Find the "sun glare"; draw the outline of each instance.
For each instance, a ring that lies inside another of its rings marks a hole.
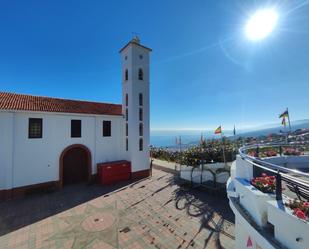
[[[248,39],[255,41],[261,40],[269,35],[274,29],[277,23],[278,19],[278,13],[273,9],[263,9],[256,11],[249,19],[245,27],[245,33]]]

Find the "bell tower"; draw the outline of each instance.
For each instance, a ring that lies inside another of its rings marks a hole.
[[[134,178],[144,177],[149,175],[150,162],[149,157],[150,130],[149,83],[149,73],[150,67],[149,65],[151,49],[140,44],[140,39],[136,36],[120,50],[121,57],[122,73],[122,109],[125,120],[124,129],[124,140],[127,160],[131,161],[132,167],[132,177]]]

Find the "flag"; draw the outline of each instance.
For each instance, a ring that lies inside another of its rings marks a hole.
[[[279,118],[288,117],[289,115],[288,110],[285,111],[279,115]]]
[[[283,124],[285,128],[286,126],[286,121],[285,116],[283,116],[282,121],[282,126]]]
[[[219,126],[215,131],[214,133],[217,134],[221,134],[222,133],[221,126]]]
[[[233,134],[235,137],[236,133],[236,129],[234,124]]]

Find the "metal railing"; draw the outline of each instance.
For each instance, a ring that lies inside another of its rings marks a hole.
[[[243,160],[249,163],[253,166],[253,174],[255,178],[256,176],[257,168],[263,171],[269,172],[276,177],[276,200],[282,200],[282,181],[286,182],[293,192],[295,192],[298,198],[301,199],[301,197],[308,199],[309,197],[309,173],[303,172],[296,169],[292,169],[263,160],[259,157],[262,150],[266,148],[277,149],[279,156],[283,156],[284,148],[293,148],[308,149],[308,145],[274,144],[259,144],[255,145],[245,146],[239,149],[239,154]],[[248,152],[253,152],[254,155],[249,155]],[[309,168],[309,154],[308,156],[308,170]],[[302,177],[301,179],[298,177]]]

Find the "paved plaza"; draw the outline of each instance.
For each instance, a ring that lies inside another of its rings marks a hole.
[[[215,195],[200,189],[192,189],[175,178],[173,174],[154,169],[152,177],[132,183],[125,183],[113,187],[89,186],[82,185],[68,187],[53,193],[42,193],[38,195],[29,196],[1,203],[0,208],[0,249],[12,248],[16,249],[39,248],[49,249],[58,248],[96,248],[100,249],[119,248],[127,249],[156,248],[234,248],[234,216],[228,205],[227,198],[223,195]]]

